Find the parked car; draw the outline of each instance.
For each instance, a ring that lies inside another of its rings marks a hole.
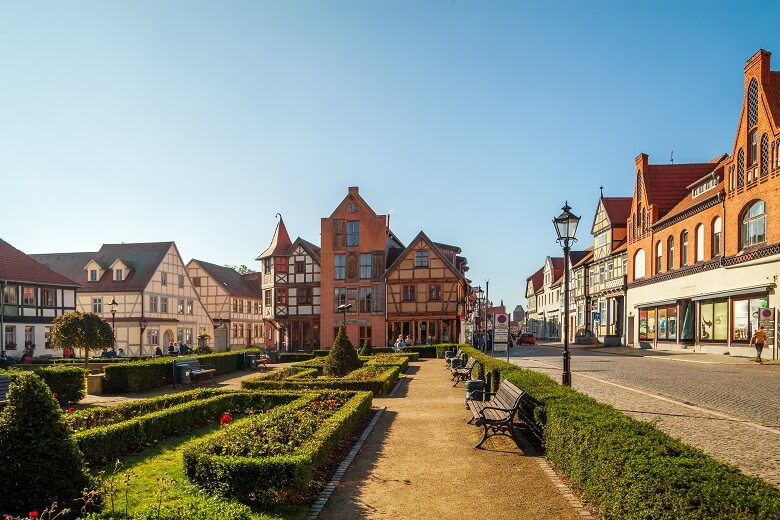
[[[536,342],[535,337],[532,333],[521,333],[517,341],[517,345],[521,345],[526,344],[531,345],[535,345]]]

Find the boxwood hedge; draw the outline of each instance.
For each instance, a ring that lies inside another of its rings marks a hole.
[[[488,356],[468,345],[461,345],[465,353],[477,360],[482,370],[495,373],[494,384],[498,385],[498,378],[507,379],[526,392],[535,403],[534,419],[543,433],[547,458],[557,465],[598,509],[604,519],[761,519],[780,518],[780,491],[764,481],[744,474],[732,466],[714,459],[703,452],[665,434],[649,423],[639,421],[613,408],[576,391],[558,384],[545,375],[518,367]]]
[[[389,393],[400,374],[400,366],[388,366],[376,365],[383,370],[373,378],[356,380],[347,378],[326,377],[306,378],[288,378],[280,380],[273,380],[259,376],[242,381],[241,388],[248,390],[293,390],[316,389],[330,389],[350,391],[371,391],[376,395]]]
[[[184,449],[184,460],[185,472],[189,480],[211,493],[244,501],[253,500],[268,500],[279,494],[289,490],[303,491],[310,485],[315,468],[327,458],[341,441],[345,439],[370,410],[372,397],[371,392],[354,392],[342,407],[324,421],[309,439],[289,454],[254,457],[220,456],[220,437],[225,434],[241,437],[250,424],[249,419],[231,424],[225,432],[218,432],[191,442]],[[311,394],[271,413],[285,414],[307,406],[319,396]]]
[[[34,373],[40,376],[55,396],[61,405],[78,402],[86,396],[87,382],[88,371],[82,368],[73,366],[47,366],[31,369]],[[0,374],[13,378],[15,373],[19,372],[15,369],[8,370],[0,370]]]

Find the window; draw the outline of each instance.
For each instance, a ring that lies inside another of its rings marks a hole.
[[[32,287],[23,287],[23,306],[37,306],[36,289]]]
[[[742,188],[744,184],[745,170],[745,162],[744,149],[740,148],[737,155],[737,189]]]
[[[763,201],[759,200],[750,205],[744,212],[741,221],[740,248],[744,248],[764,243],[766,239],[766,222],[765,205]]]
[[[269,256],[268,258],[263,259],[263,271],[266,275],[271,273],[272,260]]]
[[[294,268],[294,272],[297,274],[305,274],[306,270],[306,262],[302,260],[296,260],[295,263]]]
[[[189,345],[193,343],[193,329],[191,328],[186,328],[185,331],[185,342],[188,346]]]
[[[415,285],[403,285],[402,301],[409,302],[416,301],[415,292]]]
[[[688,265],[688,234],[687,230],[684,230],[681,235],[680,241],[681,245],[680,256],[680,266],[683,267]]]
[[[348,212],[351,214],[355,214],[357,211],[357,205],[354,203],[349,203],[348,206]]]
[[[6,325],[4,333],[5,349],[8,350],[14,350],[17,348],[16,339],[16,327],[12,325]]]
[[[761,137],[761,145],[760,152],[761,156],[760,175],[762,177],[768,175],[769,169],[769,146],[768,137],[766,133]]]
[[[334,255],[334,279],[339,280],[344,280],[346,276],[346,256],[342,254],[343,255]]]
[[[33,326],[25,326],[24,329],[25,348],[35,348],[34,328]]]
[[[598,248],[603,247],[607,245],[607,233],[605,232],[601,232],[603,233],[599,233],[596,237],[596,247]]]
[[[372,339],[372,326],[359,326],[359,344],[362,346],[366,341],[371,345]]]
[[[161,297],[161,307],[160,311],[163,313],[168,313],[168,298],[166,297]]]
[[[667,241],[667,270],[670,270],[674,268],[674,237],[670,236]]]
[[[637,172],[636,180],[636,184],[637,202],[641,202],[642,194],[642,184],[641,171]]]
[[[184,286],[184,276],[180,274],[178,276],[178,288],[183,288]]]
[[[346,246],[350,247],[359,245],[359,221],[347,221],[347,241]]]
[[[768,307],[768,298],[765,296],[736,300],[732,301],[733,319],[732,340],[736,342],[748,342],[759,325],[759,316],[760,310]]]
[[[89,280],[90,282],[94,282],[98,281],[97,270],[90,270],[89,273]]]
[[[338,312],[338,306],[346,304],[346,288],[334,288],[334,312]]]
[[[271,306],[272,298],[272,289],[268,289],[264,291],[264,305],[267,307]]]
[[[748,91],[748,129],[755,127],[758,122],[758,84],[756,78],[751,78]]]
[[[45,349],[51,349],[51,337],[52,327],[50,326],[45,326],[44,329],[44,345]]]
[[[602,285],[605,281],[605,275],[606,277],[605,267],[602,263],[599,267],[599,271],[598,282]]]
[[[658,241],[656,245],[655,269],[655,274],[662,272],[663,249],[661,241]]]
[[[708,191],[717,186],[718,182],[718,177],[713,177],[706,182],[695,187],[692,193],[692,198],[695,198],[700,195]]]
[[[712,256],[715,257],[722,254],[721,246],[722,234],[722,221],[720,217],[716,217],[713,222],[712,227]]]
[[[159,330],[157,329],[151,329],[147,331],[147,340],[148,344],[152,346],[156,346],[159,345]]]
[[[97,297],[99,298],[92,298],[92,312],[96,314],[98,314],[102,313],[102,298]]]
[[[5,304],[14,305],[18,304],[18,297],[17,286],[13,285],[6,285],[3,290],[3,303]]]
[[[184,300],[179,299],[177,303],[177,314],[184,314],[184,307],[185,305]]]
[[[757,153],[757,129],[754,128],[749,132],[748,137],[748,155],[747,164],[749,168],[756,166],[758,154]]]
[[[244,301],[239,299],[238,301],[237,299],[238,307],[238,313],[244,313]]]
[[[634,281],[645,277],[645,265],[646,261],[645,257],[645,253],[643,249],[639,249],[635,254],[634,259]]]
[[[234,298],[233,300],[232,298],[232,311],[233,313],[237,313],[238,311],[238,300]]]
[[[429,292],[428,299],[434,301],[438,301],[442,299],[441,294],[441,285],[437,284],[429,285]]]
[[[704,261],[704,226],[700,223],[696,228],[696,262]]]
[[[194,313],[194,301],[192,300],[187,300],[187,314],[189,315],[193,315]]]
[[[372,297],[372,287],[359,287],[359,312],[364,313],[370,313],[372,309],[371,301]]]
[[[371,279],[372,275],[372,260],[373,256],[370,252],[366,254],[360,254],[360,279]]]
[[[256,301],[254,302],[255,314],[261,314],[261,306],[259,301]]]
[[[300,305],[308,305],[312,304],[312,288],[298,288],[297,291],[297,303]]]
[[[163,286],[167,286],[167,273],[165,272],[161,272],[161,285]]]
[[[150,312],[154,312],[154,313],[158,312],[158,297],[156,296],[150,296],[149,298],[149,302]]]
[[[716,301],[700,302],[700,340],[705,342],[716,341],[727,341],[728,331],[728,300],[720,300]]]
[[[285,289],[277,289],[276,292],[276,304],[279,305],[286,306],[287,304],[287,290]]]
[[[123,269],[119,268],[115,269],[114,270],[114,281],[121,281],[124,279],[123,274]]]
[[[52,307],[56,306],[55,290],[53,289],[41,288],[41,305],[47,307]]]
[[[184,338],[184,329],[182,328],[177,328],[177,340],[175,340],[179,343],[183,342]]]
[[[639,340],[652,340],[656,339],[661,341],[670,340],[675,340],[677,336],[677,311],[676,306],[661,307],[639,310]]]
[[[200,287],[201,285],[201,277],[193,277],[192,280],[193,286],[196,287]]]
[[[428,267],[428,251],[417,251],[415,257],[415,267]]]

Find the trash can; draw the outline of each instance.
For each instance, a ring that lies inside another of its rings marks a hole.
[[[279,361],[279,352],[276,350],[270,350],[266,352],[266,353],[269,359],[268,358],[269,363],[278,363]]]
[[[191,384],[191,370],[190,366],[185,364],[185,365],[175,365],[176,371],[176,375],[177,383],[182,384]]]
[[[244,367],[248,369],[256,369],[257,367],[257,357],[255,354],[245,353],[244,358]]]
[[[481,380],[471,380],[466,382],[466,409],[468,409],[468,404],[467,402],[469,399],[482,401],[484,398],[484,394],[485,382]]]

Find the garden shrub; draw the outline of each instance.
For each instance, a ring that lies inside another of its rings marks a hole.
[[[475,358],[482,366],[484,371],[499,372],[502,379],[508,380],[526,392],[535,404],[533,415],[535,426],[543,433],[547,458],[558,466],[596,507],[604,519],[727,519],[780,518],[780,491],[764,481],[743,474],[737,469],[656,429],[652,424],[640,421],[574,390],[556,383],[546,375],[515,366],[488,356],[469,346],[462,346],[465,353]]]
[[[67,425],[63,422],[59,406],[52,394],[41,378],[30,372],[16,374],[9,385],[8,403],[0,415],[0,482],[4,483],[0,497],[0,511],[11,515],[22,515],[34,510],[42,511],[56,501],[64,507],[73,507],[75,499],[81,497],[81,491],[89,486],[89,479],[85,469],[83,458],[69,434]]]
[[[40,376],[54,394],[56,394],[57,399],[60,404],[76,403],[86,396],[88,370],[79,367],[69,366],[51,366],[35,370],[35,373]]]
[[[339,329],[324,367],[324,374],[330,376],[334,376],[338,377],[343,376],[361,366],[357,353],[345,332],[343,324]]]
[[[310,485],[314,469],[322,463],[370,410],[372,394],[365,392],[329,392],[311,394],[264,414],[239,420],[206,437],[190,442],[184,449],[185,472],[189,480],[211,493],[244,501],[272,502],[292,491],[303,491]]]
[[[315,357],[323,357],[328,356],[330,351],[327,349],[317,349],[312,351]]]
[[[465,346],[472,346],[467,344],[445,343],[441,343],[443,344],[438,344],[434,345],[436,348],[436,357],[440,359],[444,359],[444,353],[449,350],[452,350],[456,352],[458,348]]]
[[[283,352],[279,354],[279,362],[282,363],[296,362],[309,360],[315,358],[315,355],[312,353],[298,352]]]
[[[373,353],[373,348],[369,339],[365,339],[362,348],[360,349],[359,354],[361,356],[371,356]]]
[[[228,502],[205,496],[189,496],[184,499],[174,503],[168,502],[163,502],[158,512],[158,504],[151,499],[144,502],[126,516],[124,511],[118,511],[114,512],[107,510],[85,516],[82,520],[251,520],[253,517],[251,509],[245,505],[233,502]]]
[[[389,393],[400,374],[400,366],[384,366],[378,365],[370,368],[376,369],[372,377],[361,379],[353,379],[348,376],[340,378],[333,377],[301,378],[288,378],[280,380],[271,380],[267,378],[256,377],[241,381],[241,388],[247,390],[296,390],[301,391],[308,390],[333,389],[349,391],[371,391],[376,395]],[[357,369],[361,371],[365,369]]]
[[[420,358],[437,358],[437,350],[435,346],[431,345],[420,345],[418,346],[405,346],[401,348],[401,352],[414,352],[418,353]]]
[[[391,365],[400,367],[401,372],[406,372],[409,362],[409,358],[408,356],[392,354],[375,354],[375,355],[360,358],[364,367],[368,366],[383,365]]]

